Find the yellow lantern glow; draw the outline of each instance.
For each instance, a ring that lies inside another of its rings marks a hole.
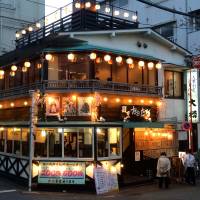
[[[86,2],[85,5],[86,8],[90,8],[91,6],[91,2]]]
[[[16,65],[12,65],[11,68],[11,69],[13,72],[17,71],[17,66]]]
[[[24,103],[24,106],[27,106],[28,104],[28,102],[26,100]]]
[[[148,102],[151,104],[153,104],[153,101],[151,100]]]
[[[14,107],[15,105],[12,101],[10,104],[11,107]]]
[[[75,4],[75,8],[80,9],[81,8],[81,4],[78,2],[76,3]]]
[[[11,71],[10,74],[11,77],[14,77],[15,75],[15,71]]]
[[[143,104],[144,102],[143,98],[142,100],[139,101]]]
[[[77,98],[76,95],[73,95],[72,98],[73,101],[76,101]]]
[[[119,57],[116,57],[116,62],[118,63],[122,63],[123,58],[121,56],[117,56]]]
[[[105,96],[103,100],[105,101],[103,102],[105,102],[109,101],[108,100],[107,96],[106,98]]]
[[[29,61],[25,61],[27,62],[24,62],[24,65],[27,69],[28,68],[32,65],[31,64]]]
[[[0,109],[4,108],[2,107],[4,106],[0,104]]]
[[[41,69],[42,68],[42,64],[40,63],[38,63],[37,66],[38,69]]]
[[[154,63],[153,62],[149,62],[148,65],[148,69],[151,70],[153,69],[154,65]]]
[[[132,103],[132,100],[130,99],[127,101],[130,103]]]
[[[0,76],[4,76],[5,72],[4,70],[0,70]]]
[[[133,59],[132,58],[128,58],[126,61],[126,63],[130,65],[133,64]]]
[[[47,54],[46,53],[45,58],[47,61],[51,61],[53,57],[52,54]]]
[[[41,28],[41,24],[38,22],[37,21],[36,26],[37,28]]]
[[[139,61],[138,64],[139,67],[144,67],[145,63],[144,61]]]
[[[68,60],[73,61],[75,59],[75,55],[73,53],[69,53],[71,54],[68,54],[67,58],[68,56]]]
[[[163,68],[162,67],[162,64],[160,62],[156,64],[156,68],[159,69]]]
[[[116,102],[119,103],[120,101],[119,97],[118,99],[117,97]]]
[[[107,55],[104,56],[104,60],[107,62],[109,62],[111,60],[111,56],[107,54]]]
[[[28,69],[24,66],[23,68],[22,66],[22,72],[25,72],[23,73],[27,72]]]
[[[96,10],[100,10],[100,8],[101,8],[99,4],[96,4],[95,7]]]
[[[29,32],[32,32],[33,31],[33,27],[30,26],[28,29]]]
[[[96,53],[91,53],[90,55],[90,59],[93,60],[95,60],[97,56]]]

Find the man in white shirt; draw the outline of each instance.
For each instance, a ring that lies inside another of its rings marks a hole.
[[[184,159],[184,164],[186,171],[186,181],[189,185],[191,182],[194,186],[196,184],[195,175],[195,158],[192,153],[191,149],[190,148],[187,152],[187,153]]]

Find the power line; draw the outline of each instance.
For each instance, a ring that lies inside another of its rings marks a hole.
[[[172,9],[168,7],[159,5],[151,2],[152,1],[146,0],[136,0],[140,2],[154,7],[160,9],[171,13],[180,15],[189,17],[198,18],[200,17],[192,14],[190,14],[183,12],[173,9]]]

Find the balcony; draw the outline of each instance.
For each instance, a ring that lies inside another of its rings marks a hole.
[[[45,92],[69,92],[73,91],[80,92],[95,92],[95,91],[104,93],[115,94],[129,95],[136,96],[142,96],[161,97],[162,95],[162,87],[156,86],[149,86],[136,84],[118,83],[113,82],[109,81],[91,80],[62,80],[58,81],[45,81],[42,83],[38,83],[26,86],[17,87],[7,90],[1,90],[0,93],[0,98],[17,97],[22,96],[26,96],[29,94],[29,90],[34,90],[38,89]]]

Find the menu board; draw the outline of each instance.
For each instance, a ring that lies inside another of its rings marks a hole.
[[[103,194],[112,191],[117,191],[119,190],[117,174],[116,172],[111,172],[103,168],[95,168],[94,172],[95,182],[96,190],[97,194]]]
[[[71,184],[69,185],[76,184],[85,184],[85,163],[79,162],[40,162],[39,165],[38,179],[38,183],[43,184]]]

